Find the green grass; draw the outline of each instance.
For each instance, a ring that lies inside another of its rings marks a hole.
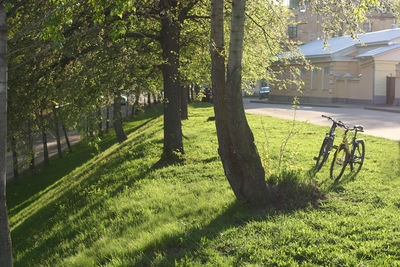
[[[281,166],[278,172],[279,151],[282,141],[292,126],[292,121],[254,115],[247,115],[267,171],[267,179],[281,183],[280,200],[286,203],[267,209],[252,210],[236,200],[225,177],[217,152],[217,141],[214,122],[207,122],[207,118],[213,115],[212,107],[206,104],[194,104],[189,111],[189,120],[183,122],[184,141],[186,162],[168,166],[159,161],[162,152],[163,122],[160,108],[140,115],[136,120],[125,124],[125,128],[130,132],[128,140],[119,146],[113,134],[109,134],[99,143],[101,152],[97,154],[92,146],[82,143],[74,146],[74,151],[61,159],[52,159],[50,167],[40,169],[36,175],[23,175],[20,185],[8,187],[7,193],[15,266],[90,266],[199,265],[218,266],[259,265],[334,265],[393,266],[400,265],[400,181],[399,148],[398,143],[381,138],[366,136],[366,159],[362,171],[355,177],[348,170],[338,184],[329,179],[329,161],[316,176],[312,173],[313,157],[318,151],[327,128],[304,123],[296,123],[294,136],[289,139]],[[315,187],[324,196],[319,199],[301,196],[315,193]],[[337,130],[338,137],[344,132]]]

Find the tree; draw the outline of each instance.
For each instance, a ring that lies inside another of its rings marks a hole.
[[[211,43],[210,48],[212,63],[212,84],[215,101],[214,106],[219,147],[218,151],[221,157],[226,176],[237,198],[254,205],[266,203],[272,199],[272,186],[266,183],[264,170],[254,142],[254,138],[246,119],[241,96],[242,76],[243,43],[244,35],[244,23],[246,2],[245,0],[233,0],[230,31],[229,57],[225,75],[224,9],[223,0],[211,0]],[[322,11],[333,18],[328,24],[324,24],[324,28],[334,27],[338,25],[337,21],[343,18],[332,15],[341,10],[345,10],[349,16],[350,31],[354,34],[358,27],[356,22],[364,17],[366,8],[378,4],[378,0],[366,0],[354,5],[348,5],[344,2],[327,1],[309,1],[311,8],[317,12]],[[276,55],[283,49],[271,47],[269,43],[271,38],[266,31],[255,21],[256,26],[261,27],[268,45],[267,49],[273,52],[270,57],[279,59]],[[251,1],[253,5],[259,1]],[[286,51],[291,50],[289,45]],[[266,3],[273,3],[268,1],[262,1]]]
[[[212,66],[212,83],[215,99],[214,107],[216,120],[216,125],[219,144],[219,152],[227,178],[237,198],[252,203],[265,203],[268,195],[268,190],[265,181],[265,175],[260,158],[254,143],[254,138],[248,124],[245,116],[241,94],[241,65],[243,49],[245,6],[245,0],[232,0],[232,7],[231,32],[229,50],[229,59],[225,78],[224,24],[223,9],[223,0],[213,0],[211,12],[211,44]]]
[[[1,1],[0,4],[0,262],[3,266],[8,267],[13,265],[12,256],[12,249],[10,232],[8,222],[8,215],[6,201],[6,150],[7,142],[6,144],[7,136],[7,66],[7,29],[6,18],[5,1]]]

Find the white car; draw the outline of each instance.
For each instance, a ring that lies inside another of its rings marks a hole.
[[[259,94],[259,98],[261,99],[267,97],[268,97],[268,96],[270,92],[270,88],[268,87],[261,87]]]

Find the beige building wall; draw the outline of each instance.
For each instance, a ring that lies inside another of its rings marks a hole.
[[[371,23],[371,31],[379,31],[387,29],[390,29],[397,26],[397,22],[395,17],[393,15],[389,14],[372,14],[369,16],[370,22],[365,22],[367,23]]]
[[[359,92],[359,99],[370,100],[374,99],[373,98],[373,92],[374,86],[373,88],[374,82],[374,64],[373,60],[368,62],[362,63],[359,68],[360,70],[360,74],[361,74],[359,86],[361,90]]]
[[[372,101],[373,97],[374,66],[373,61],[362,65],[356,61],[346,61],[348,62],[339,61],[337,62],[333,62],[317,63],[313,65],[318,68],[318,70],[308,71],[303,71],[302,80],[304,83],[301,94],[293,88],[282,90],[278,90],[280,84],[271,85],[271,95],[283,100],[285,96],[289,99],[295,96],[303,97],[307,101],[311,101],[317,99],[327,102],[351,100],[368,102]],[[343,77],[347,74],[351,74],[351,77]]]
[[[396,65],[394,62],[388,61],[375,61],[375,76],[374,91],[374,95],[378,102],[386,103],[386,90],[387,76],[392,76],[390,75],[391,73],[393,77],[396,73]]]
[[[300,12],[300,8],[295,8],[297,9],[293,9],[294,17],[292,20],[293,24],[297,24],[297,37],[291,39],[298,41],[302,43],[307,43],[319,39],[323,38],[323,29],[319,22],[325,18],[318,15],[311,14],[311,13],[307,8],[305,12]],[[396,28],[396,18],[391,14],[381,14],[373,13],[368,16],[369,20],[363,23],[359,26],[366,32],[377,31],[388,29]],[[339,31],[337,34],[338,37],[344,34],[343,33]]]
[[[395,84],[395,103],[393,104],[400,105],[400,77],[396,77]]]

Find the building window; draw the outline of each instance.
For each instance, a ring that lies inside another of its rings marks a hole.
[[[297,25],[295,24],[290,24],[288,27],[288,34],[289,38],[297,38]]]
[[[299,6],[299,0],[289,0],[289,8],[292,9],[293,9]]]
[[[322,89],[328,89],[329,83],[330,67],[325,67],[323,68],[322,79]]]
[[[372,32],[372,23],[370,22],[365,22],[367,23],[363,23],[363,28],[364,32]]]
[[[319,89],[319,85],[321,85],[321,73],[320,69],[313,69],[311,72],[311,90],[315,90]]]

